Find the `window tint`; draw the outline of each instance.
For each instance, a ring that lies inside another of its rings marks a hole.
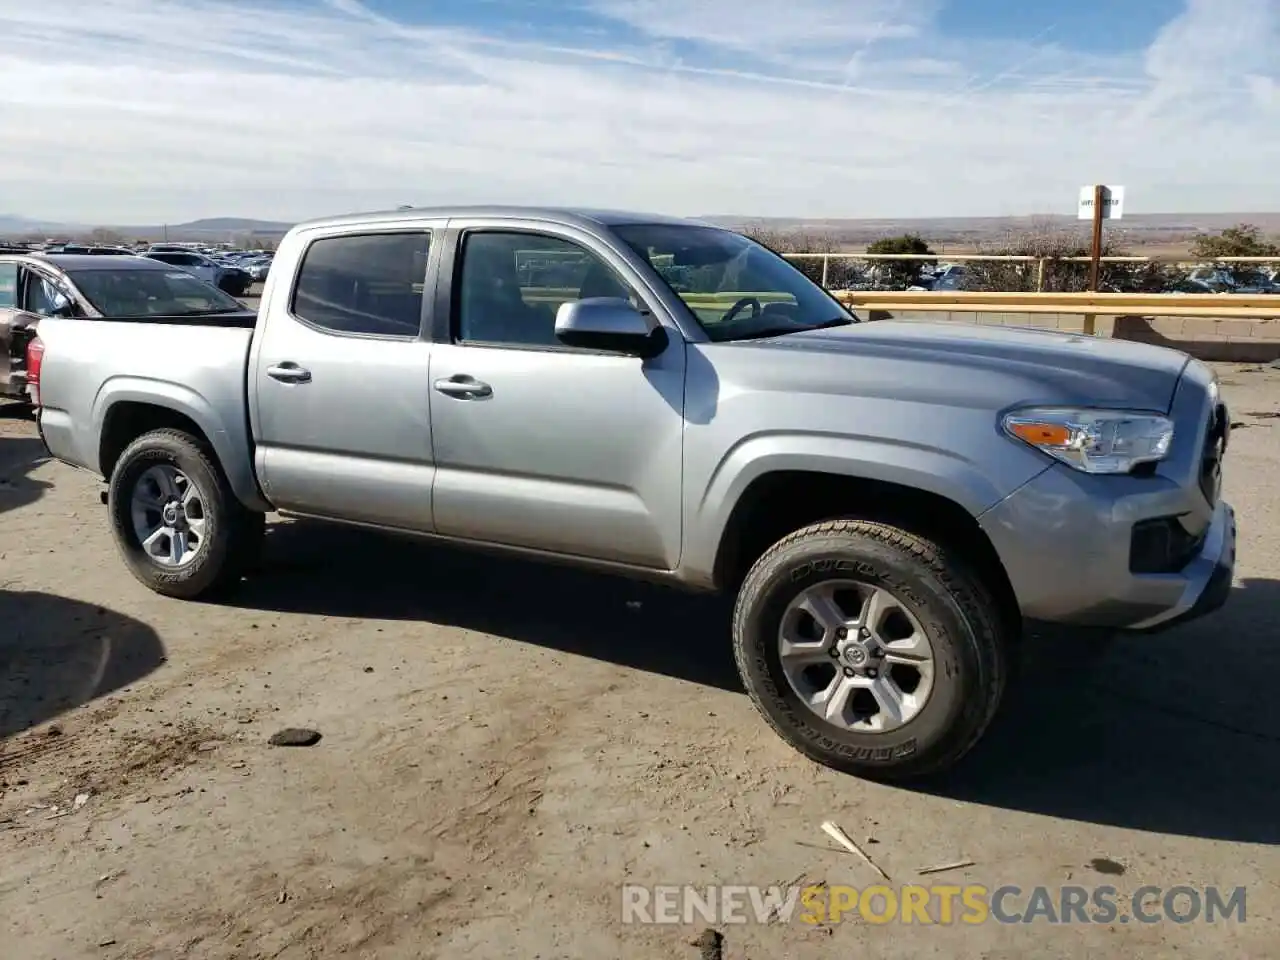
[[[590,297],[633,297],[633,293],[617,274],[596,255],[570,241],[536,234],[489,231],[476,231],[465,236],[458,282],[458,337],[463,341],[548,346],[560,344],[554,334],[555,316],[560,304]]]
[[[17,284],[18,268],[16,263],[10,262],[8,263],[0,263],[0,308],[12,308],[16,306],[17,300]]]
[[[304,257],[294,294],[293,311],[301,319],[337,333],[416,336],[420,328],[429,234],[423,232],[323,238],[312,243]]]

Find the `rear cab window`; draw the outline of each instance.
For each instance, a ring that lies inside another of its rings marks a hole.
[[[343,335],[417,338],[421,328],[426,277],[431,231],[419,230],[321,237],[311,242],[303,256],[292,295],[291,312],[297,319],[322,331]]]

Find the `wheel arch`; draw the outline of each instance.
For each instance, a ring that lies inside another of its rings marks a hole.
[[[785,535],[813,523],[839,518],[870,520],[889,524],[930,539],[960,554],[995,597],[1007,636],[1016,637],[1021,633],[1021,612],[1008,574],[995,548],[973,513],[959,502],[937,492],[887,480],[808,470],[777,470],[761,474],[750,482],[735,502],[717,545],[712,571],[716,589],[735,593],[752,564]]]

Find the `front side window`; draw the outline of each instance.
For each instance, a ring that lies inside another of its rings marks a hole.
[[[105,317],[190,316],[231,313],[245,310],[244,305],[210,284],[179,270],[123,268],[72,270],[68,274],[84,298]]]
[[[843,305],[786,260],[745,236],[719,228],[679,224],[632,224],[613,227],[613,233],[649,263],[667,285],[682,301],[712,341],[726,341],[778,335],[856,322]]]
[[[556,314],[561,304],[587,298],[614,297],[636,300],[633,292],[617,273],[596,254],[569,240],[537,233],[483,230],[465,234],[455,288],[457,338],[464,342],[540,346],[560,346],[554,332]]]
[[[327,237],[314,241],[307,250],[298,274],[293,301],[293,313],[302,320],[328,331],[341,334],[417,337],[420,329],[430,234],[426,232]]]

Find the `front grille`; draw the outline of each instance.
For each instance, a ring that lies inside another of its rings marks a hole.
[[[1222,461],[1227,442],[1229,430],[1229,419],[1225,405],[1220,402],[1214,404],[1209,415],[1199,474],[1199,486],[1211,505],[1216,504],[1220,493],[1222,472]]]

